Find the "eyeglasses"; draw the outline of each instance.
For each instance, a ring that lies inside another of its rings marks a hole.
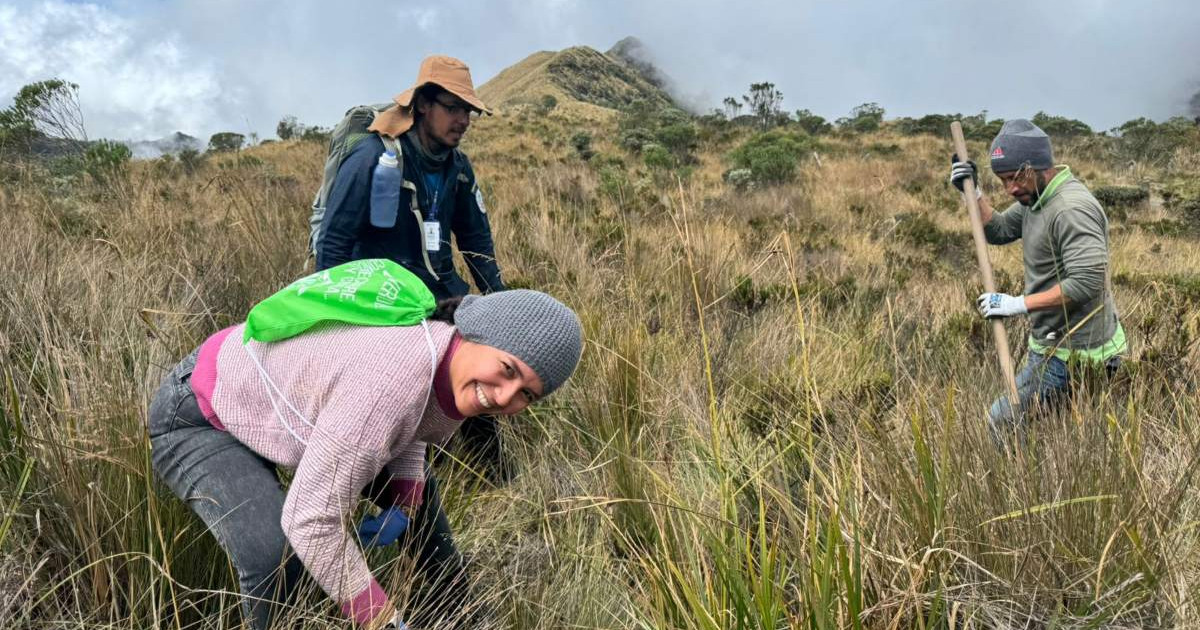
[[[432,99],[439,105],[443,107],[451,116],[457,117],[468,116],[472,119],[478,118],[478,112],[469,105],[461,101],[457,101],[448,103],[438,98]]]

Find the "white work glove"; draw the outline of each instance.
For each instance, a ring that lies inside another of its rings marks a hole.
[[[949,181],[956,189],[965,194],[963,181],[970,178],[974,184],[976,200],[982,197],[982,192],[978,181],[976,164],[972,161],[960,161],[956,153],[952,157],[952,167]]]
[[[1026,314],[1028,311],[1024,296],[1013,296],[1002,293],[983,293],[977,298],[978,310],[983,317],[989,319],[1007,317]]]

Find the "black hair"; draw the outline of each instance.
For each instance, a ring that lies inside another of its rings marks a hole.
[[[437,96],[446,91],[444,88],[434,83],[426,83],[420,87],[414,92],[411,109],[414,121],[419,119],[422,115],[417,106],[419,100],[429,103],[432,106]]]
[[[453,324],[454,324],[454,315],[462,300],[462,296],[443,299],[438,301],[434,310],[428,319]]]

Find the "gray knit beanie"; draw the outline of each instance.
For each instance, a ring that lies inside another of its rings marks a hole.
[[[993,172],[999,173],[1019,171],[1026,163],[1035,170],[1051,169],[1054,165],[1050,140],[1046,133],[1027,119],[1014,119],[1006,121],[991,145],[990,165]]]
[[[454,322],[464,339],[506,351],[528,364],[541,379],[544,386],[543,396],[548,395],[557,389],[571,376],[579,361],[582,351],[582,327],[576,314],[567,306],[547,294],[531,290],[518,289],[496,292],[484,296],[468,295],[464,297],[454,314]]]

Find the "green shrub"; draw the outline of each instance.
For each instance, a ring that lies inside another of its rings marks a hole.
[[[640,153],[645,145],[653,142],[654,138],[652,132],[644,128],[634,128],[626,131],[621,135],[620,143],[622,147],[634,153]]]
[[[696,117],[696,122],[702,129],[710,131],[723,131],[729,127],[729,121],[721,110],[717,110],[711,113]]]
[[[276,130],[277,137],[282,140],[288,140],[298,136],[302,133],[303,127],[298,121],[296,117],[291,115],[286,115],[278,122]]]
[[[799,109],[795,115],[795,123],[809,135],[819,135],[826,134],[832,131],[833,126],[823,117],[813,113],[807,109]]]
[[[1145,188],[1125,186],[1101,186],[1092,190],[1093,194],[1101,204],[1107,208],[1112,208],[1133,206],[1149,200],[1149,190]]]
[[[245,141],[245,135],[234,132],[219,132],[210,137],[207,151],[216,153],[223,152],[232,152],[240,150]]]
[[[1053,116],[1040,111],[1033,116],[1031,121],[1049,135],[1056,137],[1068,137],[1089,136],[1094,133],[1090,126],[1078,120],[1057,116]]]
[[[196,173],[203,167],[206,161],[206,155],[193,148],[185,148],[178,153],[178,160],[180,165],[185,173],[189,175]]]
[[[634,129],[644,129],[652,131],[655,126],[662,108],[659,104],[644,100],[638,100],[620,109],[618,120],[618,130],[624,132]]]
[[[31,154],[39,140],[54,139],[61,141],[58,145],[72,153],[77,153],[86,139],[78,97],[78,85],[59,79],[50,79],[23,86],[14,97],[12,106],[0,111],[0,151],[26,156]]]
[[[1166,165],[1177,149],[1188,146],[1200,149],[1200,128],[1192,121],[1184,117],[1174,117],[1160,124],[1144,117],[1128,121],[1111,131],[1119,137],[1117,149],[1122,159],[1139,161],[1157,165]]]
[[[575,133],[569,141],[579,157],[585,161],[591,159],[595,153],[591,147],[592,137],[589,133],[583,131]]]
[[[850,116],[839,119],[836,123],[839,129],[855,133],[868,133],[878,130],[882,122],[885,112],[884,108],[876,103],[872,102],[862,104],[852,109]]]
[[[780,110],[783,99],[783,93],[771,82],[751,83],[749,92],[741,98],[749,106],[750,112],[761,130],[766,130],[779,125],[788,121],[788,115]]]
[[[777,129],[757,134],[729,154],[729,159],[736,168],[750,169],[755,182],[771,184],[787,181],[793,178],[800,163],[815,147],[815,143],[807,135],[788,133]]]
[[[986,119],[986,111],[973,115],[965,115],[957,113],[947,114],[929,114],[919,118],[903,117],[889,123],[898,132],[906,136],[927,135],[944,138],[949,138],[951,123],[957,120],[961,123],[964,135],[967,140],[990,141],[996,136],[1003,124],[1003,120],[997,119],[990,121]]]
[[[301,141],[312,142],[321,144],[325,144],[329,142],[331,136],[332,130],[318,126],[305,127],[300,137]]]
[[[101,185],[111,184],[123,178],[127,173],[127,166],[132,156],[132,150],[125,144],[106,140],[101,141],[91,144],[85,152],[83,161],[84,169],[95,182]]]
[[[1105,162],[1111,165],[1117,160],[1117,149],[1118,139],[1102,133],[1096,133],[1089,136],[1080,136],[1069,140],[1070,146],[1070,153],[1074,155],[1087,156],[1092,160]],[[1097,174],[1094,170],[1083,174],[1083,179],[1091,181]],[[1128,166],[1127,162],[1119,168]]]
[[[551,94],[544,94],[538,102],[538,107],[539,113],[543,114],[543,115],[548,113],[556,108],[558,103],[557,98]]]
[[[677,156],[688,156],[695,146],[697,137],[695,125],[689,121],[677,122],[659,128],[654,137],[656,141]]]
[[[953,262],[963,262],[969,259],[969,237],[941,229],[925,214],[912,212],[900,214],[894,217],[896,221],[895,234],[898,240],[916,249],[930,252],[939,259],[947,259]]]
[[[670,106],[664,107],[658,104],[645,101],[638,101],[622,109],[618,121],[618,130],[620,134],[620,144],[629,151],[636,153],[643,152],[651,143],[669,152],[674,158],[672,163],[688,163],[694,161],[690,151],[696,146],[697,134],[696,126],[692,116],[680,109]],[[661,156],[655,156],[650,161],[660,160]]]
[[[1195,178],[1193,175],[1189,174],[1187,176],[1170,180],[1164,187],[1162,194],[1165,204],[1169,207],[1179,202],[1194,199],[1200,199],[1200,179]]]
[[[727,183],[738,190],[744,190],[753,187],[754,179],[753,172],[748,168],[737,168],[729,170],[725,173],[724,178]]]
[[[655,113],[653,121],[653,127],[658,128],[685,123],[690,124],[692,121],[692,116],[686,112],[675,107],[665,107],[660,109]]]
[[[608,164],[601,167],[599,174],[599,183],[598,190],[601,194],[609,197],[619,203],[631,196],[631,187],[627,174],[623,167],[612,164]]]
[[[668,169],[675,166],[676,160],[669,150],[661,145],[653,143],[649,143],[642,147],[642,154],[643,160],[647,167],[654,169]]]
[[[1200,232],[1200,199],[1189,199],[1173,205],[1172,210],[1189,229],[1193,232]]]
[[[997,135],[1005,122],[1001,119],[994,119],[974,126],[970,128],[964,128],[964,133],[968,139],[991,142]]]

